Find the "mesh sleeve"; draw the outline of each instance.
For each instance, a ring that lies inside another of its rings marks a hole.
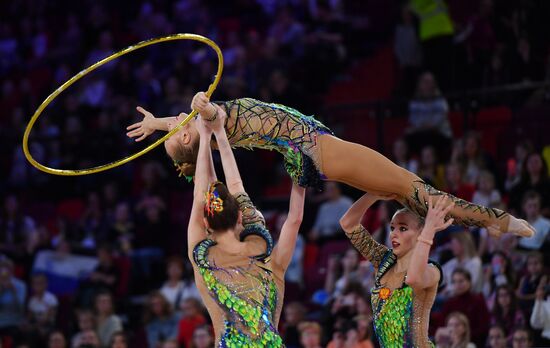
[[[238,203],[240,210],[242,214],[242,223],[245,228],[249,226],[256,225],[261,225],[265,227],[265,220],[263,216],[259,210],[255,207],[250,198],[246,192],[241,192],[234,195],[234,196]]]
[[[369,261],[377,268],[386,253],[389,249],[385,246],[377,242],[365,228],[361,225],[360,225],[351,232],[346,232],[347,236],[356,249]]]

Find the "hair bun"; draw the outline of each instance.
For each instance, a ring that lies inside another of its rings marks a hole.
[[[196,165],[195,163],[177,163],[175,162],[174,164],[178,173],[180,177],[181,176],[191,177],[195,175]]]

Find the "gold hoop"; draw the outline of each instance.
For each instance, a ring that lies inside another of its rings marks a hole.
[[[158,43],[167,41],[182,40],[192,40],[204,43],[211,47],[216,52],[218,59],[218,68],[214,80],[210,85],[206,93],[209,98],[217,86],[221,77],[223,69],[223,57],[220,49],[215,42],[205,37],[196,34],[180,33],[163,37],[155,38],[143,41],[117,52],[97,62],[76,74],[47,97],[37,109],[26,127],[23,138],[23,150],[26,158],[33,166],[42,171],[51,174],[65,176],[76,176],[92,174],[108,170],[117,167],[143,155],[150,151],[162,143],[175,133],[198,113],[194,110],[177,126],[164,136],[140,151],[124,158],[110,163],[85,169],[58,169],[45,166],[39,163],[31,156],[28,145],[29,136],[34,124],[45,108],[62,92],[81,78],[99,67],[119,57],[138,49]]]

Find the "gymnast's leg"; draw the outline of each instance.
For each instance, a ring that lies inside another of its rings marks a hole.
[[[421,180],[418,176],[398,166],[381,154],[367,147],[339,139],[330,135],[322,135],[319,140],[321,149],[320,154],[320,160],[323,174],[330,180],[342,182],[355,187],[364,191],[373,191],[397,194],[399,196],[398,201],[420,216],[426,216],[428,196],[446,195],[456,204],[449,215],[455,219],[455,223],[467,226],[487,227],[490,233],[497,236],[505,232],[513,233],[524,236],[532,236],[533,230],[528,223],[500,210],[476,205],[435,189]]]

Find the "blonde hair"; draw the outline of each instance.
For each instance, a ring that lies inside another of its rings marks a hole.
[[[392,220],[399,214],[404,213],[402,214],[407,214],[411,216],[412,216],[412,218],[416,220],[418,229],[422,229],[424,226],[425,222],[425,218],[422,217],[415,213],[411,210],[407,208],[401,208],[395,212],[392,218]]]
[[[464,327],[464,332],[463,336],[460,341],[455,347],[458,348],[466,348],[468,344],[469,342],[470,344],[471,335],[469,319],[463,313],[459,312],[452,312],[447,316],[446,321],[446,323],[447,327],[449,323],[452,318],[456,318]]]
[[[194,137],[189,145],[184,145],[178,142],[178,146],[174,152],[173,156],[170,156],[174,163],[176,167],[178,172],[182,175],[187,176],[194,176],[196,168],[196,164],[198,155],[199,147],[199,137]]]

